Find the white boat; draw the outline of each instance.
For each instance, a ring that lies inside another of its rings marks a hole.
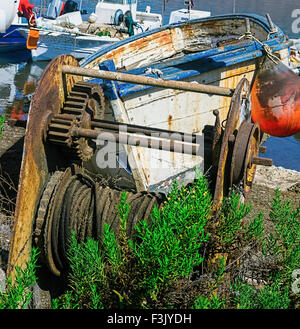
[[[81,59],[104,47],[120,40],[119,38],[114,38],[107,36],[102,36],[100,37],[74,31],[69,31],[65,29],[55,31],[54,29],[52,30],[39,30],[39,41],[36,49],[32,49],[31,53],[33,61],[48,61],[61,54],[69,54],[78,59]],[[29,33],[28,29],[24,28],[19,30],[26,39]]]
[[[62,54],[70,54],[79,60],[97,51],[130,35],[142,32],[158,27],[162,26],[162,15],[150,13],[150,7],[147,7],[146,12],[136,12],[137,0],[119,0],[117,4],[115,0],[100,0],[96,6],[95,13],[90,14],[89,22],[83,22],[80,10],[60,15],[61,9],[61,0],[55,0],[50,3],[46,16],[37,19],[36,21],[39,32],[39,40],[37,45],[37,49],[32,49],[32,61],[50,60],[55,57]],[[29,29],[20,29],[20,33],[27,39],[29,34]],[[86,30],[90,31],[94,25],[96,34],[87,33],[83,32]],[[58,14],[57,18],[53,19],[56,14]]]
[[[207,17],[211,16],[211,12],[209,11],[191,10],[193,9],[187,8],[188,9],[182,8],[184,9],[175,10],[170,13],[169,24],[171,24],[183,22],[194,19],[198,19]]]
[[[9,28],[17,13],[18,8],[19,4],[19,0],[8,0],[4,1],[2,0],[0,3],[0,33],[3,33]]]

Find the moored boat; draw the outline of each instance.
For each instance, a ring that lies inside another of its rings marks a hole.
[[[158,71],[161,79],[192,82],[235,89],[242,78],[246,78],[251,84],[261,61],[266,55],[266,47],[285,63],[289,64],[289,47],[291,43],[280,29],[270,24],[267,19],[254,15],[235,14],[212,17],[166,26],[148,33],[136,36],[113,45],[83,60],[80,64],[82,68],[95,69],[103,68],[112,71],[148,77],[159,77],[154,73]],[[109,100],[107,110],[115,120],[125,123],[188,133],[195,133],[202,138],[200,155],[196,157],[189,155],[158,151],[140,147],[128,147],[131,154],[130,166],[134,166],[134,175],[143,190],[155,189],[166,179],[199,165],[203,172],[211,167],[212,163],[206,153],[205,136],[204,132],[206,128],[215,126],[216,118],[214,114],[218,110],[220,123],[226,121],[231,102],[230,97],[223,97],[186,91],[180,91],[122,82],[115,82],[108,92],[108,84],[102,79],[89,79],[90,82],[99,83],[104,89]],[[250,119],[250,108],[246,117]],[[241,122],[245,117],[241,115]]]
[[[35,29],[39,34],[39,39],[36,49],[32,49],[32,59],[35,61],[50,60],[59,55],[64,54],[69,54],[78,59],[81,59],[99,50],[99,49],[128,37],[128,36],[161,26],[162,20],[161,15],[150,13],[150,7],[144,12],[136,12],[137,0],[128,1],[124,0],[116,2],[112,0],[100,0],[96,6],[95,12],[90,15],[88,22],[83,21],[78,5],[69,9],[73,11],[64,11],[68,3],[62,8],[63,1],[52,1],[49,5],[47,13],[43,17],[39,17],[36,21],[37,26]],[[20,33],[27,39],[30,33],[30,29],[19,29]]]
[[[12,52],[18,50],[26,50],[26,40],[18,30],[21,26],[19,25],[11,25],[5,32],[0,34],[0,53],[5,53]]]
[[[32,242],[40,247],[43,262],[53,275],[60,276],[66,269],[66,252],[71,230],[75,227],[75,234],[83,239],[94,236],[99,238],[105,222],[111,224],[111,229],[118,229],[119,216],[116,209],[123,189],[127,191],[130,205],[127,226],[131,230],[141,218],[148,219],[154,206],[161,206],[173,180],[186,184],[194,181],[196,167],[210,178],[213,194],[214,210],[218,210],[224,195],[228,194],[231,188],[237,188],[241,194],[248,192],[253,181],[257,164],[272,165],[271,159],[261,159],[258,155],[262,150],[260,125],[251,121],[251,100],[252,86],[265,59],[275,62],[279,59],[288,65],[291,43],[280,29],[270,21],[256,15],[236,14],[212,17],[166,26],[128,38],[105,48],[79,62],[70,55],[58,56],[50,62],[39,81],[31,102],[26,131],[9,259],[9,269],[13,270],[17,264],[23,266],[29,258]]]

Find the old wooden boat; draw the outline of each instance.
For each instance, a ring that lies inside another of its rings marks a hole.
[[[261,159],[258,154],[262,151],[260,123],[251,122],[251,88],[262,61],[267,58],[288,63],[290,42],[281,30],[269,20],[253,15],[236,14],[211,17],[170,25],[128,38],[96,53],[79,63],[74,57],[67,55],[56,57],[46,68],[38,84],[31,103],[26,132],[9,260],[9,272],[13,270],[15,265],[23,266],[28,258],[32,242],[40,247],[43,262],[53,275],[59,276],[65,271],[67,242],[72,229],[83,239],[89,236],[97,237],[101,234],[104,222],[109,222],[114,230],[118,228],[116,205],[119,201],[122,190],[127,190],[131,207],[128,228],[132,234],[131,229],[140,218],[148,219],[154,205],[161,205],[174,179],[186,185],[194,180],[194,166],[209,176],[216,212],[222,200],[231,188],[238,187],[242,194],[251,188],[257,164],[272,165],[271,159]]]
[[[227,15],[196,20],[184,24],[170,25],[117,44],[98,52],[79,63],[82,68],[107,70],[147,77],[157,77],[168,80],[184,81],[235,89],[243,77],[251,83],[260,61],[266,54],[265,47],[269,47],[271,53],[276,53],[284,63],[289,64],[289,48],[291,44],[281,30],[266,19],[252,15]],[[215,125],[216,118],[214,114],[217,110],[220,122],[226,121],[232,98],[215,95],[158,88],[151,86],[121,82],[114,83],[113,87],[100,79],[90,79],[91,82],[100,84],[104,89],[109,100],[106,111],[111,111],[112,116],[115,120],[125,123],[195,134],[202,138],[200,154],[196,157],[189,155],[175,155],[170,152],[159,152],[143,148],[132,148],[133,160],[129,161],[131,166],[135,163],[133,173],[141,189],[147,190],[155,188],[168,177],[176,175],[196,166],[200,166],[205,172],[212,164],[205,156],[205,128]],[[151,164],[149,168],[145,169],[146,164]],[[250,118],[250,112],[244,114]],[[241,122],[245,116],[240,115]],[[250,88],[247,93],[252,93]]]

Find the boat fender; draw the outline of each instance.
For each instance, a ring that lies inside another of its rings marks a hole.
[[[300,77],[280,61],[276,62],[268,58],[267,56],[257,72],[255,80],[252,88],[251,97],[251,114],[253,122],[259,122],[262,131],[272,136],[281,137],[288,137],[300,131]]]
[[[98,17],[99,16],[95,13],[92,13],[89,17],[88,21],[91,23],[95,23]]]
[[[118,26],[122,23],[124,19],[124,15],[122,10],[120,9],[119,9],[115,12],[114,19],[114,25]]]

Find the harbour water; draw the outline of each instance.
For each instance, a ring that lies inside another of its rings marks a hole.
[[[33,63],[30,59],[30,54],[22,52],[15,52],[7,54],[0,54],[0,110],[2,109],[9,118],[15,101],[23,95],[24,91],[24,86],[26,82],[37,82],[48,62],[43,62]],[[284,138],[279,138],[271,137],[264,143],[267,148],[267,153],[261,156],[272,158],[276,166],[281,166],[285,168],[300,171],[300,133],[293,136]],[[170,12],[184,7],[184,0],[173,0],[165,1],[165,5],[163,0],[139,0],[138,10],[145,10],[147,5],[151,5],[151,12],[164,13],[164,23],[168,22]],[[217,1],[212,4],[209,2],[205,2],[198,0],[194,0],[195,5],[195,9],[204,10],[209,10],[214,14],[220,14],[220,7],[216,6]],[[98,0],[82,0],[82,9],[86,9],[88,13],[92,13]],[[239,11],[240,7],[233,7],[235,1],[227,0],[223,2],[223,13],[235,11]],[[49,1],[43,0],[31,0],[30,2],[38,7]],[[275,22],[281,26],[280,22]],[[274,0],[274,3],[278,2]]]

